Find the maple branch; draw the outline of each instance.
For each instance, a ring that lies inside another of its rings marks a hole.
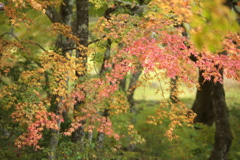
[[[1,36],[0,34],[0,38],[1,38],[6,35],[9,34],[11,34],[11,32],[7,32],[3,33]]]
[[[96,39],[89,42],[88,43],[87,45],[89,45],[97,42],[101,40],[103,40],[101,39],[107,37],[105,36],[104,36],[100,39]],[[68,48],[61,50],[63,51],[67,51],[77,49],[77,47],[70,47],[72,48]]]
[[[104,36],[100,39],[93,40],[89,42],[88,41],[88,45],[95,43],[101,40],[103,40],[101,39],[107,37],[105,36]]]
[[[77,49],[77,47],[72,47],[70,48],[62,49],[63,52],[71,50]]]
[[[38,46],[40,48],[45,52],[47,51],[39,44],[34,42],[29,42],[31,41],[27,42],[23,42],[21,43],[32,44]]]
[[[46,51],[40,44],[33,42],[29,42],[31,41],[27,42],[22,41],[12,32],[6,32],[0,36],[1,39],[3,36],[8,34],[9,35],[10,35],[15,38],[18,42],[28,44],[32,44],[37,46],[43,50],[45,53]]]

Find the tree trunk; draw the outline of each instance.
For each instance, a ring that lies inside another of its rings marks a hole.
[[[66,25],[69,25],[70,27],[72,15],[73,0],[63,0],[63,3],[65,3],[61,5],[60,14],[61,22]],[[57,125],[59,128],[59,130],[55,130],[53,129],[51,130],[50,147],[50,152],[48,155],[48,160],[55,160],[56,158],[56,150],[58,145],[60,128],[61,124],[60,120],[57,121]],[[58,35],[58,37],[56,43],[56,47],[57,49],[61,49],[63,50],[67,48],[71,48],[73,44],[70,40],[69,42],[68,39],[62,35]],[[59,102],[56,106],[53,102],[52,105],[53,109],[56,114],[57,115],[61,115],[65,116],[64,119],[66,119],[67,113],[63,113],[67,111],[63,111],[61,102]],[[66,82],[68,85],[68,77],[66,77]],[[63,97],[58,97],[62,100],[63,100]],[[63,53],[64,55],[66,54],[64,53]],[[56,100],[56,98],[53,99]],[[53,18],[52,16],[51,18]]]
[[[121,91],[126,92],[126,86],[127,80],[125,76],[121,81],[120,79],[119,87]]]
[[[84,130],[84,126],[86,122],[85,120],[78,123],[81,123],[81,125],[76,131],[75,129],[75,133],[74,131],[71,138],[72,142],[77,143],[81,144],[80,145],[80,150],[83,149],[83,145],[85,133]],[[75,106],[74,108],[76,108]]]
[[[215,134],[215,140],[214,147],[211,153],[209,160],[226,160],[228,159],[228,155],[233,138],[233,136],[230,129],[228,110],[227,105],[225,99],[225,93],[224,88],[222,83],[218,82],[217,83],[213,85],[213,96],[212,94],[213,100],[213,107],[215,118],[216,131]],[[226,0],[224,4],[230,8],[231,10],[233,6],[233,1],[231,0]],[[221,76],[223,77],[223,68],[221,68],[220,71]],[[226,54],[228,53],[224,52],[220,54]]]
[[[111,51],[111,43],[112,43],[110,39],[107,40],[106,49],[104,53],[103,63],[100,70],[100,76],[103,76],[104,75],[106,71],[110,70],[110,69],[105,67],[105,62],[109,60],[110,59]]]
[[[219,82],[214,83],[213,80],[204,82],[204,78],[202,75],[203,71],[199,71],[199,78],[200,90],[197,91],[196,99],[192,108],[195,113],[197,113],[197,116],[194,121],[196,123],[198,122],[206,124],[210,126],[215,122],[216,127],[214,148],[211,153],[209,160],[227,160],[228,155],[231,144],[233,138],[231,133],[230,126],[228,120],[228,112],[227,105],[225,101],[225,92],[223,86],[223,84]],[[221,68],[220,73],[223,78],[223,68],[222,70]]]
[[[139,78],[142,73],[142,67],[138,67],[138,71],[132,74],[132,76],[130,80],[130,85],[129,83],[128,89],[127,91],[131,92],[127,95],[127,99],[130,105],[130,112],[132,115],[131,119],[130,120],[132,124],[136,124],[136,117],[135,119],[137,112],[136,114],[136,109],[134,105],[134,95],[136,87],[137,82]],[[128,149],[128,150],[132,151],[136,150],[136,145],[134,144],[129,144]]]
[[[171,84],[170,89],[170,100],[172,103],[176,103],[179,102],[178,93],[178,85],[177,87],[178,76],[174,77],[176,78],[171,78],[170,81],[170,86]]]
[[[81,64],[82,62],[83,71],[80,73],[76,72],[77,77],[81,77],[84,76],[87,70],[87,53],[86,55],[88,44],[88,40],[89,34],[88,30],[89,22],[88,0],[76,0],[77,16],[77,35],[80,40],[79,43],[86,48],[82,49],[81,51],[79,50],[76,51],[76,58],[80,58],[82,60]],[[85,133],[84,132],[84,127],[85,121],[82,121],[78,123],[82,123],[81,127],[80,127],[73,132],[72,138],[72,142],[76,142],[74,143],[80,142],[82,145],[82,141],[83,143]],[[80,111],[80,107],[85,104],[83,103],[85,102],[77,102],[74,106],[74,110],[76,110]]]
[[[109,60],[111,55],[111,45],[112,43],[110,39],[107,40],[106,49],[104,53],[104,57],[102,66],[100,70],[100,74],[101,78],[106,72],[106,71],[110,70],[110,68],[106,68],[105,66],[105,62]],[[104,143],[105,134],[102,132],[98,132],[97,137],[97,142],[96,140],[97,145],[96,147],[97,151],[97,155],[98,159],[102,159],[100,158],[102,154],[102,150]],[[110,111],[107,109],[106,108],[101,116],[105,116],[106,117],[106,121],[107,121],[107,118],[109,114],[108,112]],[[110,18],[110,13],[108,14],[106,14],[106,13],[108,10],[108,8],[105,12],[106,16],[105,14],[105,18],[108,17]],[[105,122],[101,122],[104,123],[105,123]]]
[[[230,125],[228,119],[228,110],[227,105],[225,101],[225,92],[223,86],[223,84],[219,82],[217,82],[217,83],[213,85],[213,93],[212,95],[213,107],[215,118],[215,123],[216,127],[215,138],[214,148],[211,153],[209,160],[227,160],[228,155],[229,151],[232,141],[233,137],[230,129]],[[223,76],[223,71],[221,68],[221,73]]]
[[[129,83],[128,89],[127,91],[131,92],[127,95],[127,99],[130,105],[130,111],[131,113],[135,113],[136,112],[134,108],[134,101],[133,96],[134,98],[134,92],[136,88],[136,84],[142,72],[142,68],[140,67],[139,66],[139,71],[136,72],[132,74],[132,76],[130,80],[130,85]]]
[[[105,62],[109,60],[111,55],[111,47],[112,43],[111,39],[107,39],[106,49],[104,53],[103,63],[100,70],[100,76],[102,77],[106,72],[110,70],[110,68],[106,68],[105,66]],[[105,134],[102,132],[98,132],[97,137],[97,148],[96,146],[97,152],[97,156],[98,158],[96,159],[102,159],[100,158],[102,153],[102,151],[101,153],[104,143]],[[116,10],[115,6],[114,8],[108,8],[105,10],[104,17],[105,18],[108,20],[110,20],[111,15],[110,14]],[[102,115],[106,117],[106,122],[107,120],[107,118],[109,114],[108,111],[109,113],[108,109],[105,109]]]
[[[61,120],[57,120],[57,125],[59,129],[59,130],[51,129],[51,137],[49,141],[50,143],[50,152],[48,154],[48,160],[55,160],[56,158],[56,152],[59,140],[60,129],[61,122],[59,121]],[[62,106],[61,107],[61,103],[59,103],[55,109],[56,110],[55,113],[56,115],[60,115],[62,114],[58,111],[60,111]]]
[[[213,106],[212,95],[214,82],[212,80],[210,81],[205,81],[204,83],[204,78],[202,75],[203,71],[199,71],[199,77],[198,82],[200,86],[200,87],[197,91],[196,97],[194,103],[192,107],[192,109],[197,115],[198,116],[194,119],[194,123],[201,123],[206,124],[210,126],[213,124],[214,120]]]
[[[101,158],[103,155],[102,156],[104,144],[105,134],[102,132],[98,132],[97,137],[96,145],[97,155],[97,159],[100,160],[101,160]],[[105,109],[103,114],[102,117],[104,114],[108,114],[108,110]],[[106,123],[108,119],[107,115],[105,118],[106,121],[102,123]]]

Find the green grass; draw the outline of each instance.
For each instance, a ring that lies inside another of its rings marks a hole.
[[[136,90],[134,94],[134,99],[136,100],[155,101],[160,101],[164,99],[168,99],[170,94],[168,89],[169,81],[171,80],[166,80],[160,83],[156,80],[152,80],[154,81],[149,82],[138,88]],[[229,107],[240,107],[240,82],[235,81],[230,79],[225,79],[224,81],[224,85],[226,97],[226,101]],[[193,84],[190,88],[185,85],[182,84],[178,86],[181,88],[179,89],[182,93],[179,96],[182,101],[189,107],[193,104],[196,94],[197,89],[196,88]]]

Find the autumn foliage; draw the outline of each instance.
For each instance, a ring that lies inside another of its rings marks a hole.
[[[12,122],[17,124],[23,128],[22,134],[16,139],[15,144],[18,148],[25,146],[32,146],[40,150],[39,141],[44,138],[44,132],[52,130],[60,130],[61,136],[71,136],[74,131],[84,125],[85,133],[103,133],[107,136],[113,138],[117,141],[125,136],[116,130],[118,124],[114,123],[111,119],[128,113],[130,107],[127,101],[125,93],[119,90],[119,82],[130,74],[138,71],[140,65],[143,71],[143,76],[146,82],[154,77],[160,77],[164,79],[171,78],[178,76],[181,82],[188,84],[196,84],[197,74],[198,69],[202,70],[206,81],[214,77],[215,82],[223,80],[219,70],[224,68],[226,77],[239,80],[240,76],[239,34],[237,32],[239,28],[231,14],[229,9],[223,6],[222,1],[207,2],[203,1],[198,3],[193,0],[152,0],[147,5],[141,16],[125,13],[121,10],[111,15],[110,20],[103,16],[99,18],[94,27],[91,31],[98,43],[106,44],[111,39],[111,56],[104,62],[104,67],[107,71],[100,75],[98,69],[95,73],[92,64],[89,59],[86,66],[84,57],[93,57],[96,51],[104,53],[102,48],[93,43],[87,48],[80,43],[81,37],[74,33],[74,29],[60,22],[52,23],[46,29],[47,35],[53,42],[60,35],[64,37],[73,45],[72,49],[62,49],[51,47],[47,44],[40,44],[34,41],[34,38],[25,40],[17,37],[18,33],[1,31],[0,40],[0,68],[1,74],[0,100],[2,112],[11,110],[10,118]],[[18,0],[13,0],[6,3],[1,15],[11,28],[25,28],[32,30],[31,26],[36,22],[26,11],[38,12],[44,17],[50,7],[59,7],[63,2],[58,1]],[[148,124],[159,124],[164,117],[170,117],[171,122],[166,134],[171,139],[177,137],[173,132],[176,126],[182,126],[184,122],[190,125],[196,115],[189,110],[183,103],[172,104],[166,99],[160,106],[155,116],[149,117]],[[131,136],[132,144],[145,142],[140,136],[132,136],[137,134],[133,124],[126,122],[122,127],[126,128]],[[96,10],[118,7],[113,0],[107,1],[90,1]],[[59,128],[58,124],[66,121],[63,112],[67,112],[71,122],[66,129]],[[78,110],[73,109],[78,102],[82,102]],[[170,113],[163,109],[172,105]],[[189,32],[190,37],[183,36],[182,32]],[[133,6],[137,5],[137,1],[129,1]],[[84,56],[76,56],[76,49]],[[190,29],[183,26],[187,23],[191,25]],[[210,12],[208,10],[213,8],[213,3],[218,5]],[[34,46],[34,49],[29,49],[29,46]],[[104,114],[107,110],[107,115]]]

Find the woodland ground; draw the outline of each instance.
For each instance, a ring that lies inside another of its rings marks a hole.
[[[135,93],[135,104],[137,109],[136,122],[136,127],[140,135],[146,139],[146,144],[136,146],[136,151],[131,152],[127,151],[122,151],[121,159],[148,160],[206,160],[209,156],[213,146],[214,140],[215,126],[210,127],[198,124],[201,129],[197,130],[191,127],[186,127],[186,126],[177,128],[175,133],[180,137],[171,141],[167,139],[165,135],[164,135],[169,123],[169,120],[163,120],[162,124],[156,126],[149,124],[144,123],[148,119],[147,115],[153,115],[155,110],[157,109],[160,103],[159,99],[163,99],[161,95],[161,91],[156,94],[156,88],[160,87],[159,81],[153,81],[145,86],[137,89]],[[226,101],[228,105],[230,118],[230,122],[232,130],[234,137],[229,156],[229,160],[240,160],[240,139],[239,135],[240,131],[240,83],[229,79],[225,79],[224,84],[226,96]],[[190,108],[191,108],[195,98],[196,89],[193,85],[193,88],[189,88],[185,86],[179,86],[185,92],[180,95],[181,100]],[[165,97],[166,98],[170,97],[166,92]],[[166,87],[163,83],[162,88]]]

